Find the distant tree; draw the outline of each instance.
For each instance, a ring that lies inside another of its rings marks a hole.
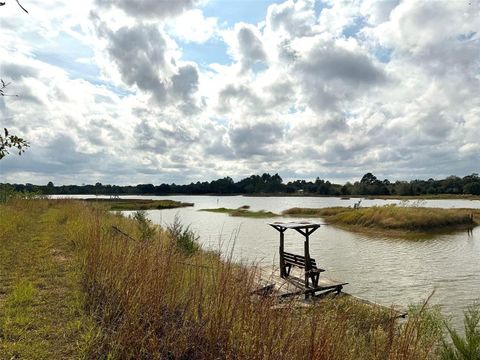
[[[359,181],[364,184],[371,185],[375,184],[378,180],[372,173],[367,173],[362,177],[363,178]]]
[[[148,194],[150,195],[155,193],[155,188],[153,184],[138,184],[137,187],[139,193],[142,194]]]
[[[342,186],[340,191],[341,195],[351,195],[353,191],[353,186],[349,181]]]
[[[475,181],[477,182],[471,182],[466,184],[463,189],[464,194],[480,195],[480,181]]]
[[[451,175],[453,176],[449,176],[443,180],[442,181],[442,193],[458,194],[462,193],[463,187],[462,183],[462,179],[457,176]]]

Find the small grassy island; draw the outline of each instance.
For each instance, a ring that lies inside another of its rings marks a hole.
[[[222,213],[229,214],[230,216],[237,217],[260,218],[270,218],[275,217],[279,215],[272,212],[263,210],[257,211],[253,211],[249,210],[249,206],[243,206],[236,209],[226,208],[222,208],[202,209],[199,211],[205,211],[209,212]]]
[[[414,207],[408,207],[391,205],[360,208],[356,209],[349,207],[311,208],[294,208],[284,211],[282,215],[300,217],[322,217],[331,224],[347,228],[348,230],[369,231],[398,234],[409,232],[421,233],[462,229],[471,228],[478,225],[480,217],[480,210],[472,209],[449,209]]]
[[[187,203],[171,200],[162,200],[140,199],[101,199],[94,198],[90,199],[86,199],[85,201],[106,205],[110,210],[115,211],[124,211],[147,210],[152,210],[171,209],[176,208],[193,206],[193,203]]]

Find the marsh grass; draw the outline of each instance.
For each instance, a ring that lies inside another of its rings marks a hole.
[[[153,210],[170,209],[184,207],[189,207],[195,205],[192,203],[187,203],[171,200],[162,200],[140,199],[113,199],[93,198],[91,199],[85,199],[85,201],[106,206],[109,209],[113,211],[125,211],[148,210]]]
[[[248,206],[243,206],[236,209],[224,208],[202,209],[199,211],[203,211],[219,213],[225,213],[231,216],[236,217],[259,218],[270,218],[280,216],[272,212],[263,210],[257,211],[250,211]]]
[[[419,232],[446,230],[452,230],[477,226],[479,221],[480,211],[473,209],[448,209],[417,207],[413,207],[390,205],[367,207],[357,209],[342,207],[321,208],[317,209],[311,208],[293,208],[283,212],[284,215],[293,216],[302,216],[321,217],[326,219],[329,223],[333,224],[346,226],[350,229],[372,228],[374,229]]]

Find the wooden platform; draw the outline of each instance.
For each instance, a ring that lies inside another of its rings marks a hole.
[[[265,294],[276,296],[280,299],[283,298],[297,297],[299,301],[296,301],[296,306],[301,307],[307,307],[312,306],[313,301],[305,301],[304,295],[305,293],[303,279],[294,280],[298,277],[303,275],[302,269],[292,269],[292,273],[294,277],[293,281],[281,278],[279,268],[274,266],[260,267],[255,269],[256,280],[255,278],[256,288],[254,292],[260,295]],[[319,285],[310,300],[319,300],[325,297],[348,297],[353,299],[368,306],[377,307],[392,311],[398,319],[407,317],[407,311],[397,306],[387,307],[352,295],[342,291],[337,293],[338,286],[343,290],[343,286],[348,284],[325,276],[322,274],[319,281]],[[274,307],[282,308],[281,302]]]
[[[340,293],[344,285],[349,284],[347,283],[338,281],[327,277],[322,274],[317,287],[306,289],[304,285],[303,273],[302,269],[292,268],[291,272],[291,276],[285,279],[280,276],[280,271],[278,267],[271,266],[267,267],[258,268],[256,274],[256,282],[258,289],[267,288],[268,286],[268,291],[275,293],[275,295],[282,297],[294,296],[304,294],[310,294],[314,296],[321,296],[327,293],[335,292]]]

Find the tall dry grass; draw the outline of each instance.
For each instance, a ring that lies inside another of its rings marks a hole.
[[[479,211],[474,209],[448,209],[387,205],[381,206],[364,207],[357,209],[343,207],[321,208],[293,208],[285,211],[283,214],[293,216],[316,216],[323,217],[331,223],[335,224],[351,226],[376,228],[390,230],[423,231],[435,230],[459,227],[472,227],[477,225],[479,215]]]
[[[98,212],[88,219],[89,231],[85,242],[83,286],[87,296],[86,307],[98,323],[99,331],[88,356],[92,358],[147,359],[428,359],[437,357],[436,351],[441,335],[441,321],[435,321],[427,307],[420,309],[401,325],[392,314],[347,299],[327,300],[308,308],[296,308],[293,300],[278,308],[276,298],[252,296],[251,292],[254,287],[254,271],[222,259],[216,254],[199,251],[190,256],[179,250],[166,231],[159,229],[150,241],[134,241],[140,238],[133,220]],[[111,224],[130,234],[130,238],[111,230]]]

